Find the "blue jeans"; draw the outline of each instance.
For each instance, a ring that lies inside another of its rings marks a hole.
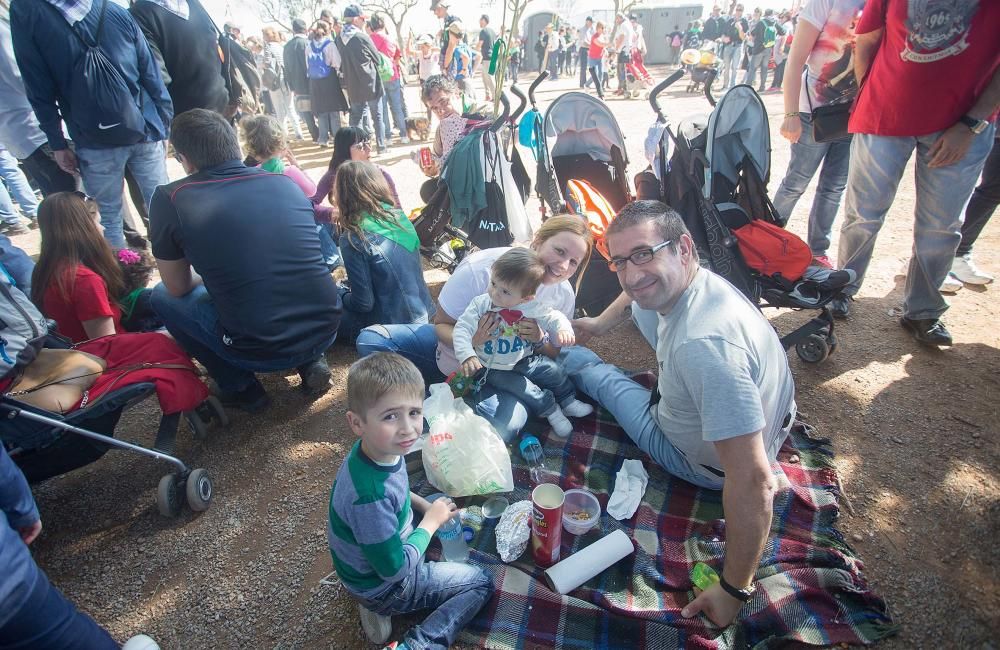
[[[589,68],[595,68],[597,79],[603,88],[604,79],[603,58],[588,58],[587,60],[588,76],[589,74]]]
[[[405,124],[406,114],[405,105],[402,92],[401,79],[385,82],[385,92],[382,97],[382,111],[384,123],[383,129],[386,139],[391,138],[391,130],[389,121],[390,111],[393,123],[401,138],[406,137],[406,128]]]
[[[0,183],[0,220],[6,223],[19,224],[19,219],[12,203],[10,195],[17,201],[21,212],[27,217],[33,220],[37,217],[38,202],[34,192],[30,186],[26,177],[19,167],[17,159],[7,150],[0,146],[0,175],[5,183]]]
[[[578,46],[578,51],[577,58],[579,66],[579,88],[583,88],[591,83],[588,70],[588,57],[589,47],[585,46]]]
[[[83,182],[87,192],[98,203],[105,238],[113,248],[124,248],[126,244],[123,232],[123,186],[125,167],[130,169],[139,186],[147,209],[154,191],[158,185],[168,182],[165,163],[165,151],[163,142],[147,142],[133,145],[103,149],[78,148],[76,152]]]
[[[377,146],[381,150],[385,145],[385,136],[381,97],[363,102],[352,103],[350,107],[350,126],[355,127],[361,126],[362,121],[366,115],[370,115],[375,133]]]
[[[521,359],[512,370],[487,370],[485,382],[487,385],[518,397],[530,411],[542,417],[547,417],[555,411],[557,405],[565,405],[575,400],[576,391],[566,374],[556,361],[543,355],[538,354]]]
[[[62,650],[116,650],[120,647],[109,634],[90,617],[79,610],[52,585],[40,569],[26,601],[7,623],[0,628],[0,648],[13,650],[17,649],[58,648]]]
[[[721,57],[723,65],[722,77],[723,85],[723,90],[737,85],[737,75],[740,69],[741,60],[743,51],[742,43],[735,44],[730,43],[722,45],[722,50]]]
[[[403,638],[406,645],[413,650],[437,649],[447,650],[461,630],[480,610],[492,596],[494,589],[491,579],[479,568],[465,563],[421,561],[412,574],[399,582],[385,585],[362,596],[356,596],[363,606],[376,613],[387,616],[406,614],[421,610],[434,610],[420,624],[410,629]]]
[[[254,372],[272,372],[295,368],[318,359],[333,342],[336,335],[307,353],[294,356],[281,356],[278,350],[271,359],[249,358],[244,357],[223,342],[222,329],[218,313],[205,286],[198,286],[183,297],[173,297],[161,282],[152,290],[151,303],[154,310],[163,322],[165,327],[183,348],[205,366],[221,391],[228,393],[241,391],[257,383]]]
[[[564,371],[572,380],[578,389],[591,397],[608,410],[632,441],[668,473],[701,487],[716,490],[722,489],[722,479],[713,480],[703,476],[693,468],[685,456],[669,440],[649,411],[650,391],[629,378],[617,367],[604,362],[590,349],[579,346],[563,349],[559,358]]]
[[[316,224],[317,233],[319,238],[321,253],[326,264],[331,267],[338,266],[341,262],[341,256],[336,240],[337,235],[335,227],[329,223]]]
[[[858,280],[844,291],[852,296],[859,290],[870,262],[878,233],[894,200],[898,185],[912,152],[916,150],[917,156],[915,168],[916,188],[914,215],[914,242],[905,285],[904,314],[909,319],[938,319],[949,307],[938,290],[950,270],[959,243],[963,212],[993,144],[995,125],[991,126],[974,138],[964,158],[955,164],[940,168],[929,168],[930,150],[942,132],[916,137],[894,137],[857,134],[853,138],[845,206],[845,216],[840,235],[838,258],[841,266],[855,271]]]
[[[16,287],[31,299],[31,276],[35,265],[32,259],[21,249],[13,244],[6,235],[0,234],[0,264],[13,280]]]
[[[818,143],[813,139],[813,127],[810,113],[799,113],[802,129],[799,141],[791,145],[791,158],[785,175],[775,195],[773,203],[781,218],[787,223],[796,205],[822,162],[822,169],[808,221],[808,242],[814,256],[826,255],[831,242],[831,231],[847,181],[851,139],[850,135],[832,142]]]
[[[316,143],[322,145],[332,141],[337,131],[341,128],[342,124],[341,116],[339,112],[324,112],[315,114],[318,131],[315,139]]]
[[[766,49],[761,52],[750,56],[749,67],[742,83],[753,86],[756,74],[759,68],[760,76],[760,82],[758,88],[758,92],[764,92],[768,70],[769,55],[770,49]]]
[[[428,384],[441,382],[445,380],[436,363],[437,336],[433,324],[390,324],[369,326],[359,332],[355,344],[359,355],[363,357],[378,352],[395,352],[408,359],[415,364]],[[529,416],[529,409],[522,401],[521,395],[508,392],[486,385],[477,393],[471,395],[466,399],[475,412],[488,420],[507,443],[514,440],[526,424]]]

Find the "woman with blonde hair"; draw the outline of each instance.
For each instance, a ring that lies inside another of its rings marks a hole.
[[[335,178],[333,194],[339,209],[340,251],[347,274],[347,282],[340,287],[343,309],[338,334],[338,341],[353,342],[361,329],[374,323],[412,325],[426,324],[435,311],[433,303],[423,277],[419,251],[419,240],[412,224],[402,211],[394,205],[392,193],[380,169],[370,162],[349,161],[340,164]]]
[[[438,297],[438,308],[433,325],[374,325],[366,328],[358,335],[356,347],[363,357],[382,350],[396,352],[415,363],[429,383],[439,382],[461,368],[453,350],[452,337],[456,322],[474,298],[487,292],[490,285],[490,270],[493,264],[510,247],[499,247],[474,252],[466,257],[445,284]],[[542,285],[536,293],[536,299],[561,312],[570,320],[574,316],[576,296],[582,274],[578,275],[575,288],[569,281],[579,269],[586,268],[591,256],[593,241],[587,222],[575,215],[558,215],[546,220],[536,232],[530,246],[539,256],[545,267]],[[517,395],[486,386],[469,398],[473,408],[490,421],[505,440],[513,440],[531,414]],[[474,345],[486,340],[501,323],[498,315],[490,311],[480,322],[473,340]],[[520,335],[526,345],[542,344],[543,334],[535,321],[523,320],[518,325]],[[557,354],[558,348],[546,342],[541,351],[550,356]]]

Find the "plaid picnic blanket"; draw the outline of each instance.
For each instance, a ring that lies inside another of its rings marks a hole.
[[[563,532],[561,557],[565,558],[618,528],[633,540],[637,551],[564,597],[549,590],[532,560],[530,549],[510,565],[501,562],[495,549],[494,522],[487,522],[471,544],[470,562],[480,566],[492,576],[498,592],[461,634],[458,642],[477,647],[510,649],[557,648],[766,648],[793,645],[869,644],[896,632],[883,601],[870,591],[861,572],[863,565],[834,526],[838,513],[836,478],[828,440],[812,438],[798,427],[779,454],[779,487],[775,497],[772,530],[756,576],[757,592],[741,611],[736,623],[721,631],[702,616],[683,619],[679,610],[693,598],[690,570],[700,560],[722,573],[725,531],[721,492],[701,489],[667,474],[632,443],[607,412],[600,409],[594,416],[578,420],[576,430],[568,439],[542,435],[547,472],[565,489],[584,486],[596,495],[605,509],[614,485],[615,476],[625,458],[641,459],[649,475],[648,488],[634,517],[620,523],[603,512],[599,525],[580,538]],[[511,502],[530,498],[531,483],[526,467],[516,451],[512,453],[516,490],[507,496]],[[412,489],[423,496],[436,491],[419,469],[410,476]],[[439,546],[435,542],[427,552],[430,559],[439,559]],[[635,378],[651,386],[652,375],[640,375]]]

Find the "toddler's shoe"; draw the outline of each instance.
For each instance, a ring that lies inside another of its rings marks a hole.
[[[362,627],[369,641],[374,644],[383,644],[388,640],[392,630],[391,617],[378,614],[370,610],[359,604],[358,606]]]
[[[576,399],[572,400],[574,401],[560,407],[564,415],[570,417],[583,417],[592,414],[594,410],[592,405],[589,404]]]
[[[561,437],[568,437],[572,432],[573,428],[570,422],[558,406],[555,411],[547,417],[547,419],[556,434]]]

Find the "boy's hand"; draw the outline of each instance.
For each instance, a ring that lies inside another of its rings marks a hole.
[[[572,331],[558,331],[556,338],[556,342],[559,347],[565,347],[575,345],[576,340],[575,335]]]
[[[460,514],[457,508],[453,501],[447,497],[440,497],[431,503],[430,507],[424,516],[425,519],[434,524],[435,528],[439,527],[450,519]]]
[[[462,363],[462,374],[469,378],[474,377],[476,373],[484,367],[478,358],[479,357],[473,356]]]

